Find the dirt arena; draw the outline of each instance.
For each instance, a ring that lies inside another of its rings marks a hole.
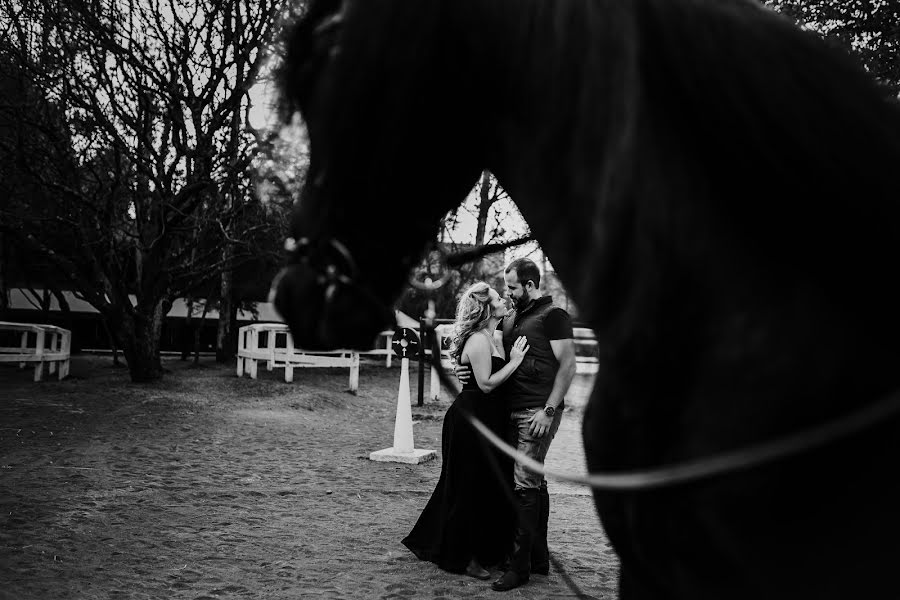
[[[166,380],[154,385],[131,384],[125,369],[113,368],[109,357],[75,357],[68,381],[31,382],[31,372],[0,367],[0,599],[230,598],[577,598],[557,570],[509,593],[492,592],[487,582],[449,574],[418,560],[400,544],[426,502],[439,475],[440,459],[418,466],[368,461],[368,453],[391,446],[400,369],[375,362],[363,363],[358,396],[348,395],[346,369],[304,369],[295,371],[295,382],[283,383],[281,371],[262,371],[259,380],[237,379],[233,369],[207,362],[199,369],[168,359]],[[551,481],[550,549],[585,598],[615,599],[618,562],[605,538],[586,489]],[[579,375],[547,466],[584,472],[579,424],[591,381]],[[440,450],[440,422],[451,398],[412,407],[416,447]],[[411,373],[413,403],[418,386],[415,368]]]

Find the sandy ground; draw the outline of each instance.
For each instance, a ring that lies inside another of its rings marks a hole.
[[[113,598],[578,598],[555,568],[548,577],[535,576],[528,585],[506,593],[491,592],[489,583],[449,574],[416,559],[399,542],[411,528],[438,480],[440,460],[416,466],[368,461],[368,453],[391,446],[400,369],[373,362],[362,366],[359,396],[348,395],[346,369],[296,370],[293,384],[283,383],[281,371],[261,372],[260,380],[237,379],[233,369],[208,363],[197,369],[171,359],[165,381],[154,385],[131,384],[124,369],[111,368],[109,357],[76,357],[68,381],[31,382],[30,372],[0,367],[0,599]],[[615,598],[618,562],[603,533],[586,489],[551,481],[550,550],[586,598]],[[580,375],[547,464],[553,468],[584,472],[579,428],[591,379]],[[413,407],[416,447],[439,449],[441,421],[450,397]],[[415,404],[416,370],[410,377]]]

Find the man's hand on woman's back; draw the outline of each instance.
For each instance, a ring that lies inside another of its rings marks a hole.
[[[473,376],[471,366],[467,364],[457,364],[454,368],[455,374],[460,383],[464,385],[471,381]]]

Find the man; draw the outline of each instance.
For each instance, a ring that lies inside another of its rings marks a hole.
[[[571,318],[565,310],[554,305],[551,297],[543,295],[540,286],[541,275],[537,265],[526,257],[513,260],[506,268],[504,276],[508,297],[513,301],[513,308],[502,321],[503,344],[508,357],[512,345],[519,336],[526,335],[530,349],[522,364],[501,387],[501,392],[511,410],[509,440],[519,451],[542,464],[561,421],[564,398],[577,370]],[[532,572],[545,575],[549,573],[549,554],[547,544],[549,497],[546,481],[542,475],[532,473],[517,462],[514,469],[514,490],[518,511],[515,539],[508,569],[491,587],[498,591],[511,590],[527,582]],[[466,369],[457,368],[457,372],[464,383]]]

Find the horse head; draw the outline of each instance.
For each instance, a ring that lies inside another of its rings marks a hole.
[[[418,10],[423,2],[407,3],[406,12],[374,10],[379,3],[323,0],[312,2],[306,14],[289,32],[285,65],[282,74],[283,106],[292,114],[298,109],[307,127],[311,156],[307,182],[295,207],[292,224],[291,263],[278,277],[273,287],[275,305],[288,324],[298,345],[305,348],[371,347],[379,331],[394,319],[390,308],[427,241],[435,237],[441,216],[468,193],[480,170],[471,149],[464,145],[473,125],[463,121],[462,99],[452,74],[443,69],[433,37],[437,35],[437,13]],[[433,14],[431,21],[419,18],[422,14]],[[456,102],[456,110],[446,110]]]

